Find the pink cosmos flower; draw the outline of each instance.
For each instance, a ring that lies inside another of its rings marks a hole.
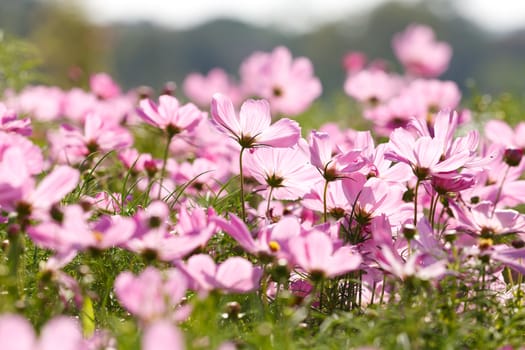
[[[23,178],[21,183],[9,184],[10,189],[2,191],[3,192],[0,196],[0,204],[4,210],[16,211],[21,217],[26,218],[32,215],[38,216],[43,215],[49,210],[52,205],[63,199],[63,197],[73,190],[77,186],[80,176],[79,171],[67,166],[58,166],[35,186],[34,178]],[[20,167],[20,162],[15,166]]]
[[[393,247],[385,246],[381,246],[380,253],[377,260],[378,264],[384,271],[388,272],[402,280],[412,277],[415,277],[422,280],[427,280],[438,279],[445,275],[447,271],[447,260],[438,260],[428,265],[424,261],[424,255],[417,252],[413,254],[405,261]]]
[[[319,231],[314,231],[304,236],[296,236],[290,240],[289,249],[290,254],[294,262],[300,267],[311,274],[314,279],[323,277],[330,278],[358,269],[362,260],[361,256],[350,246],[344,246],[336,249],[331,238],[324,233]]]
[[[177,262],[176,264],[189,278],[193,282],[192,287],[198,291],[207,292],[215,289],[219,289],[231,293],[245,293],[253,291],[259,288],[259,283],[263,272],[260,267],[255,267],[246,259],[239,257],[230,257],[218,266],[209,255],[203,254],[197,254],[189,258],[187,263]]]
[[[461,99],[461,92],[455,82],[451,81],[416,79],[409,84],[402,93],[405,94],[412,94],[424,101],[427,108],[428,114],[433,115],[442,110],[453,110],[457,108]]]
[[[108,99],[113,98],[121,94],[121,90],[120,88],[107,73],[98,73],[91,75],[89,83],[91,91],[97,96],[102,99]]]
[[[32,117],[42,121],[57,120],[63,113],[63,107],[65,95],[64,91],[57,87],[39,86],[29,86],[22,90],[18,96],[14,96],[8,105],[21,114],[28,114]]]
[[[47,322],[43,328],[38,339],[30,323],[26,319],[21,316],[12,314],[5,314],[0,317],[0,336],[2,340],[2,350],[53,350],[57,349],[70,350],[87,350],[87,342],[83,339],[81,331],[77,322],[70,318],[63,316],[59,316]]]
[[[245,164],[245,170],[258,182],[267,188],[272,191],[273,198],[284,200],[293,200],[301,197],[308,192],[311,186],[322,179],[314,167],[309,162],[309,155],[303,148],[296,146],[293,148],[260,148],[246,154]]]
[[[185,276],[177,270],[172,269],[162,272],[152,267],[148,267],[137,276],[128,271],[120,273],[115,280],[114,289],[116,295],[120,303],[132,314],[147,322],[166,317],[171,317],[175,308],[182,300],[186,293],[187,283]]]
[[[373,71],[367,70],[362,70],[354,75],[349,75],[345,81],[344,88],[346,94],[363,103],[374,106],[378,104],[386,101],[395,96],[398,92],[402,85],[401,79],[395,76],[387,74],[386,72],[378,70]]]
[[[518,233],[519,235],[524,236],[525,228],[525,217],[517,211],[510,209],[495,209],[493,203],[485,201],[475,205],[469,209],[454,205],[453,208],[458,221],[456,230],[474,237],[489,238],[495,240],[505,235]]]
[[[294,145],[298,142],[300,135],[300,128],[297,122],[287,119],[281,119],[272,125],[271,124],[270,104],[265,100],[247,100],[243,104],[238,115],[235,112],[232,101],[226,95],[216,94],[212,98],[211,111],[212,118],[218,129],[232,138],[244,148],[251,148],[264,146],[279,147],[290,147]]]
[[[347,177],[352,173],[357,171],[365,165],[364,158],[360,157],[361,151],[359,150],[351,150],[344,153],[340,151],[333,156],[333,148],[339,150],[337,146],[332,143],[329,134],[322,132],[320,132],[313,130],[310,135],[310,144],[311,164],[315,166],[327,181],[333,181],[337,179]]]
[[[286,247],[289,239],[301,233],[301,226],[297,218],[293,216],[283,218],[275,224],[261,228],[258,233],[255,239],[244,222],[234,214],[230,213],[230,220],[228,221],[217,216],[214,220],[218,227],[227,233],[232,237],[248,252],[256,255],[275,256],[282,256],[282,249]]]
[[[140,117],[148,123],[165,131],[172,136],[181,132],[191,132],[200,122],[206,115],[191,103],[180,106],[179,101],[174,97],[167,95],[161,95],[159,98],[159,105],[155,104],[151,99],[142,99],[139,104],[141,106],[137,110]]]
[[[408,73],[418,76],[429,77],[435,77],[443,73],[447,68],[452,54],[452,50],[448,44],[443,42],[438,42],[435,40],[434,33],[431,28],[423,25],[413,24],[406,28],[404,32],[396,34],[393,39],[392,45],[396,56],[404,66]]]
[[[167,320],[162,319],[154,322],[146,327],[142,336],[142,350],[185,350],[184,338],[180,330],[170,322]]]
[[[436,118],[436,123],[432,135],[425,124],[418,121],[414,121],[414,125],[421,136],[417,138],[410,132],[401,128],[397,128],[391,135],[389,143],[389,149],[384,155],[388,159],[405,163],[410,165],[414,173],[419,180],[424,180],[431,177],[432,174],[453,172],[466,165],[474,159],[474,154],[477,143],[475,139],[477,134],[474,132],[463,138],[453,139],[455,129],[457,125],[457,115],[454,111],[453,113],[440,113]]]
[[[131,146],[133,142],[133,138],[128,130],[118,125],[110,124],[104,122],[100,115],[96,114],[88,114],[85,118],[84,127],[82,131],[73,126],[64,123],[58,133],[49,135],[54,155],[58,161],[63,162],[75,163],[83,160],[88,155],[94,152],[101,152],[103,153],[124,148]]]
[[[211,69],[206,76],[204,76],[198,73],[190,73],[185,79],[183,85],[183,89],[186,96],[187,96],[198,105],[202,107],[208,107],[215,93],[220,93],[229,97],[234,105],[237,106],[240,104],[242,97],[241,92],[239,87],[235,85],[224,70],[219,68]]]
[[[269,100],[273,112],[288,115],[296,115],[306,110],[310,105],[321,93],[322,88],[319,79],[315,77],[312,64],[310,60],[304,57],[293,59],[290,51],[286,48],[281,46],[274,49],[271,53],[257,52],[248,57],[241,65],[240,72],[244,92],[248,95],[254,95]]]
[[[7,108],[4,104],[0,102],[0,130],[5,132],[9,132],[16,133],[23,136],[30,136],[32,132],[31,122],[30,118],[18,119],[15,111]]]
[[[343,58],[343,66],[348,75],[354,74],[362,70],[365,66],[367,61],[367,56],[362,52],[356,51],[352,51],[345,54]]]
[[[490,141],[494,143],[499,144],[506,146],[506,148],[511,149],[525,150],[525,122],[521,122],[516,125],[514,129],[509,126],[506,122],[499,120],[489,120],[485,125],[485,135]]]

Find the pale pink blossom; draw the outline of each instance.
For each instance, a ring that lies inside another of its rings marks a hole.
[[[412,24],[406,28],[403,32],[395,35],[392,43],[395,55],[404,66],[408,73],[418,76],[429,77],[435,77],[440,75],[447,69],[452,53],[451,47],[446,43],[436,41],[433,30],[429,27],[424,25]]]

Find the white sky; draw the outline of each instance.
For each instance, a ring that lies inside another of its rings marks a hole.
[[[78,0],[86,9],[92,20],[98,23],[107,23],[112,21],[135,20],[148,20],[168,27],[183,28],[191,27],[215,18],[224,17],[236,18],[244,21],[262,25],[275,25],[281,28],[292,30],[307,30],[309,26],[343,18],[348,14],[370,9],[387,0]],[[457,6],[465,16],[486,28],[497,31],[511,30],[525,25],[525,0],[456,0]],[[416,0],[402,0],[406,2],[413,2]]]

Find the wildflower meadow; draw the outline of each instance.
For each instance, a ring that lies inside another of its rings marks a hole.
[[[525,203],[525,122],[515,123],[525,112],[516,101],[474,95],[464,98],[456,82],[438,79],[448,68],[454,50],[426,25],[413,24],[393,36],[392,47],[400,69],[379,58],[370,60],[363,52],[350,52],[342,59],[346,74],[343,118],[334,119],[316,105],[323,88],[308,57],[296,57],[284,46],[251,54],[240,65],[237,80],[218,67],[204,75],[196,72],[158,92],[142,87],[125,91],[107,73],[92,74],[88,89],[42,85],[6,86],[0,106],[0,350],[173,349],[519,349],[525,342],[525,218],[520,211]]]

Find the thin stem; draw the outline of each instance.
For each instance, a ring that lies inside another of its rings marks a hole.
[[[418,191],[421,180],[418,179],[416,185],[414,193],[414,226],[418,225],[417,224],[417,216],[418,198]]]
[[[161,197],[163,182],[165,175],[167,165],[167,161],[169,152],[169,148],[171,141],[172,137],[168,132],[167,137],[167,141],[163,156],[163,163],[160,176],[161,176],[159,185],[159,189],[157,198],[160,199]]]
[[[431,203],[431,212],[430,210],[431,221],[430,219],[432,229],[434,229],[435,221],[435,213],[437,208],[437,204],[439,200],[440,196],[438,193],[433,203]]]
[[[242,157],[243,159],[243,153],[245,149],[245,147],[241,147],[241,149],[239,157],[239,163],[240,183],[240,187],[241,207],[241,216],[243,221],[246,222],[245,204],[244,191],[244,187],[243,166],[243,162]]]
[[[503,177],[501,183],[499,187],[495,198],[494,203],[492,214],[494,214],[496,207],[497,204],[501,196],[502,191],[504,183],[507,177],[508,173],[510,169],[510,166],[507,166]]]
[[[271,220],[270,209],[271,201],[273,193],[274,187],[270,187],[270,189],[268,197],[267,205],[265,214],[266,214],[267,219]]]
[[[323,193],[323,222],[327,222],[327,193],[329,181],[325,179],[325,183]]]

